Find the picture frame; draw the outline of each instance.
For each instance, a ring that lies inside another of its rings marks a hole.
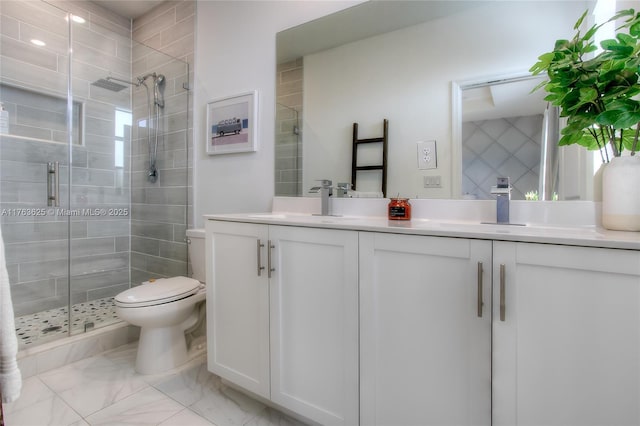
[[[257,106],[257,91],[253,91],[214,100],[207,103],[206,110],[206,121],[207,125],[206,140],[206,154],[211,155],[248,152],[257,152],[256,132],[258,115]]]

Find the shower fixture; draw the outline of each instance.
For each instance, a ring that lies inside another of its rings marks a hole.
[[[165,76],[162,74],[157,74],[154,72],[137,78],[140,85],[144,85],[147,90],[148,120],[148,125],[147,138],[149,158],[148,174],[147,177],[150,182],[155,183],[158,177],[157,160],[157,151],[159,142],[161,138],[160,130],[163,126],[163,115],[161,110],[164,108],[164,96]],[[149,89],[145,82],[149,78],[153,78],[153,106],[151,102]],[[153,128],[151,127],[152,119],[152,111],[155,119]]]
[[[140,86],[140,82],[137,83],[122,79],[110,76],[100,79],[91,83],[91,85],[115,92],[118,92],[126,88],[126,86],[115,82],[114,81],[137,87]]]
[[[165,83],[165,76],[162,74],[157,74],[154,72],[141,76],[137,77],[138,85],[143,85],[148,78],[153,78],[154,90],[154,104],[161,108],[164,108],[164,97],[163,95]]]
[[[136,81],[130,81],[110,76],[102,78],[90,84],[94,86],[115,92],[119,92],[127,87],[123,84],[137,87],[144,86],[147,93],[147,107],[148,112],[146,124],[147,130],[147,141],[149,158],[148,173],[147,177],[149,181],[153,183],[157,181],[158,176],[157,161],[157,153],[158,145],[162,138],[161,131],[164,117],[161,110],[164,109],[165,104],[164,97],[164,91],[166,80],[164,75],[153,72],[136,77]],[[150,90],[145,81],[150,78],[153,78],[153,105],[150,96]]]
[[[124,85],[113,82],[111,78],[107,77],[106,79],[100,79],[96,81],[91,83],[91,85],[115,92],[118,92],[126,88]]]
[[[164,96],[165,76],[161,74],[155,78],[154,83],[154,100],[156,105],[161,108],[164,108]]]

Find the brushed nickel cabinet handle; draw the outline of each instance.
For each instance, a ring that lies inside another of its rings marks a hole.
[[[272,244],[271,240],[268,240],[268,278],[271,278],[272,274],[275,270],[276,269],[272,267],[272,249],[276,247]]]
[[[261,254],[261,250],[264,246],[264,244],[262,244],[260,239],[257,239],[257,276],[261,276],[261,271],[265,269],[266,268],[262,265]]]
[[[477,266],[477,316],[482,319],[483,303],[483,263],[478,261]]]
[[[506,307],[506,297],[505,293],[506,289],[505,269],[505,265],[501,263],[500,268],[500,321],[505,321]]]

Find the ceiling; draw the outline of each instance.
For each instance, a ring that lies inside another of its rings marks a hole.
[[[368,1],[332,14],[277,33],[277,63],[283,63],[313,53],[418,24],[453,14],[471,7],[475,7],[479,2],[458,0],[434,2],[430,1],[416,1],[412,0],[404,1],[396,0],[392,1]]]
[[[134,19],[143,15],[158,5],[164,2],[164,0],[92,0],[93,2],[122,16]]]

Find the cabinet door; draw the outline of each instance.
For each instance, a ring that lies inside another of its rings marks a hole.
[[[268,238],[268,226],[262,225],[227,222],[207,221],[206,226],[207,238],[206,257],[210,260],[207,264],[207,326],[208,364],[209,370],[256,394],[269,398],[269,284],[266,270],[258,270],[261,265],[266,266],[266,248],[258,245],[266,246]]]
[[[271,313],[271,398],[274,402],[324,425],[358,425],[358,279],[357,232],[320,229],[273,226],[269,228],[272,246]]]
[[[361,425],[489,425],[491,420],[491,242],[475,240],[373,233],[360,234]],[[478,299],[484,305],[479,313]]]
[[[640,256],[640,252],[636,251],[519,243],[494,242],[493,407],[494,425],[561,425],[565,426],[606,425],[640,425]],[[504,298],[504,315],[501,319],[500,296]],[[500,267],[504,270],[504,281],[500,283]]]

